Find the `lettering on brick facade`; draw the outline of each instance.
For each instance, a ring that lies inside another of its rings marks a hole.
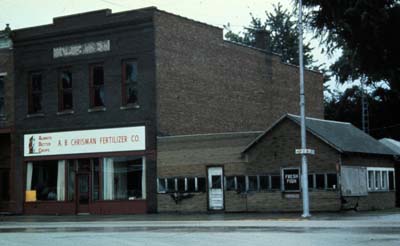
[[[53,57],[54,59],[63,57],[76,56],[89,54],[105,52],[110,51],[110,40],[102,40],[104,41],[88,42],[88,43],[65,46],[53,48]]]

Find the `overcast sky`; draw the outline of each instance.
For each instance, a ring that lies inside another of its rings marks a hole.
[[[239,31],[249,24],[251,19],[250,13],[265,20],[265,11],[271,11],[274,4],[280,3],[286,8],[292,8],[293,0],[190,0],[0,0],[0,29],[4,28],[6,23],[9,23],[12,29],[16,29],[21,28],[52,23],[52,19],[56,17],[107,8],[112,9],[113,13],[117,12],[139,8],[153,6],[166,11],[216,26],[222,27],[229,22],[234,31]],[[321,53],[321,47],[318,46],[318,40],[311,40],[314,50],[313,54],[319,63],[331,63],[334,59],[330,59],[325,55]],[[333,87],[336,82],[331,82]]]

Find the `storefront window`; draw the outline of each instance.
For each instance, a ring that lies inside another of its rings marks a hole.
[[[327,174],[327,189],[336,189],[337,187],[337,175],[333,173],[329,173],[331,174]]]
[[[195,192],[195,178],[189,178],[185,179],[187,180],[187,191],[190,192]]]
[[[167,192],[174,192],[176,191],[175,184],[175,178],[168,178],[167,181]]]
[[[73,160],[69,160],[68,163],[68,201],[70,201],[74,200],[75,194],[75,164]]]
[[[235,176],[227,176],[225,177],[226,181],[226,189],[227,191],[231,190],[235,190]]]
[[[96,201],[100,199],[99,195],[100,195],[99,179],[100,167],[99,163],[99,159],[93,159],[93,166],[92,183],[92,198],[95,202]]]
[[[281,189],[281,176],[279,175],[271,175],[271,189],[273,190],[277,190]]]
[[[116,157],[112,158],[104,158],[103,167],[103,200],[128,200],[141,199],[145,198],[145,180],[144,163],[142,158],[132,157]]]
[[[65,199],[65,163],[64,159],[59,161],[49,161],[31,162],[27,164],[27,170],[26,191],[32,191],[35,196],[32,200],[47,201],[51,200],[64,201]]]
[[[248,176],[248,190],[251,191],[257,191],[258,189],[258,183],[257,176]]]

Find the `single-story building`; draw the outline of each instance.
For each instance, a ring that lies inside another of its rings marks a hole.
[[[300,179],[301,175],[301,157],[294,152],[300,147],[300,119],[297,115],[286,114],[265,131],[241,132],[158,137],[157,146],[157,162],[158,212],[205,212],[211,210],[217,210],[229,212],[253,212],[302,211]],[[310,118],[306,118],[307,147],[315,150],[315,155],[308,156],[310,211],[336,211],[347,209],[369,210],[391,208],[395,206],[395,175],[394,170],[396,153],[370,136],[349,123]]]

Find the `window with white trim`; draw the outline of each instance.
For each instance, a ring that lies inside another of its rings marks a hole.
[[[394,190],[395,188],[394,172],[394,168],[385,168],[369,167],[367,168],[368,174],[367,176],[368,180],[368,191],[372,192],[375,191],[385,191]]]

